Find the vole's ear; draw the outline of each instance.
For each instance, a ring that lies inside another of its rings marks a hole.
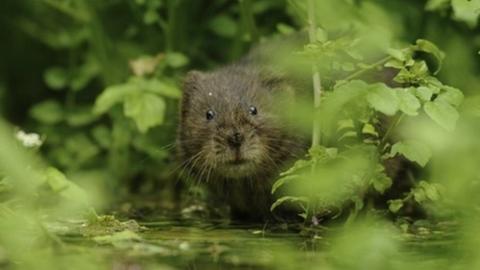
[[[292,86],[292,82],[286,76],[280,72],[265,71],[261,73],[261,82],[262,86],[270,92],[281,100],[295,100],[295,91]]]
[[[189,72],[188,72],[185,77],[183,83],[183,94],[188,96],[191,92],[196,90],[199,86],[205,75],[205,74],[199,71],[194,70]]]
[[[285,79],[281,77],[277,76],[270,76],[262,78],[262,86],[263,86],[268,89],[274,90],[279,88],[280,87],[284,84],[285,84]]]
[[[198,90],[201,86],[202,81],[204,80],[205,74],[199,71],[194,70],[187,73],[185,77],[184,77],[182,89],[183,91],[181,105],[181,118],[185,120],[185,115],[191,108],[191,106],[189,105],[192,101],[192,97],[196,96],[195,95],[194,92]]]
[[[280,89],[284,88],[284,86],[288,84],[286,77],[281,74],[277,72],[277,73],[270,71],[264,71],[260,73],[261,81],[262,86],[272,91],[278,91],[278,89]]]

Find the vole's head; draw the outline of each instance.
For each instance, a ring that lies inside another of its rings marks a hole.
[[[286,133],[280,111],[286,109],[284,100],[290,103],[293,93],[285,82],[278,78],[243,66],[231,66],[212,73],[189,72],[185,80],[178,142],[185,167],[190,169],[197,173],[198,177],[206,179],[212,176],[217,176],[229,178],[245,178],[259,176],[269,173],[281,163],[286,157],[295,143]]]

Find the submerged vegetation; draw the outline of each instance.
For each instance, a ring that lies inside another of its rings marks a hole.
[[[373,0],[226,0],[204,1],[168,0],[52,0],[22,1],[6,0],[0,11],[0,142],[0,268],[11,269],[157,269],[196,268],[363,269],[478,269],[480,262],[478,258],[480,157],[479,32],[480,0],[377,1]],[[306,97],[288,118],[299,132],[312,138],[308,154],[279,175],[271,191],[277,198],[270,208],[273,213],[286,204],[296,210],[301,221],[254,224],[231,221],[223,212],[223,205],[212,205],[201,185],[185,185],[175,154],[175,139],[182,78],[190,69],[209,70],[239,59],[253,47],[285,40],[296,44],[268,51],[272,64],[301,82],[296,90]]]

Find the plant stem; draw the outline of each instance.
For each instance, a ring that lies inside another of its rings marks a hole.
[[[314,100],[314,109],[316,112],[320,105],[320,99],[322,90],[321,87],[321,80],[318,68],[314,62],[312,65],[313,80]],[[316,42],[315,41],[316,26],[315,19],[315,0],[308,0],[308,9],[309,39],[310,43]],[[320,144],[320,132],[318,120],[314,119],[312,135],[312,147]]]
[[[169,0],[167,3],[167,25],[166,29],[165,46],[165,50],[168,52],[174,51],[175,41],[176,22],[177,12],[177,7],[179,0]]]
[[[351,74],[337,84],[337,87],[344,84],[349,81],[356,78],[361,75],[368,71],[378,67],[378,66],[382,65],[391,59],[393,58],[390,56],[388,56],[384,58],[365,67],[364,67],[357,71]]]
[[[254,16],[252,8],[252,4],[251,0],[239,0],[240,4],[241,12],[243,20],[244,26],[248,31],[250,37],[250,41],[254,43],[258,42],[259,35],[256,27],[255,22]]]
[[[381,141],[379,146],[381,151],[383,151],[383,149],[385,146],[392,132],[399,123],[403,118],[405,115],[403,112],[396,117],[390,125]]]

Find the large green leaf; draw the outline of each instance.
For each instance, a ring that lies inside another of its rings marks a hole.
[[[102,94],[96,99],[94,107],[94,112],[97,114],[102,114],[106,112],[113,106],[121,102],[128,96],[134,93],[138,90],[133,84],[122,84],[120,85],[114,85],[109,87],[104,90]]]
[[[428,53],[434,56],[437,62],[437,67],[433,74],[435,74],[439,72],[441,68],[443,59],[445,58],[445,55],[436,45],[429,41],[421,39],[420,39],[416,41],[416,48],[414,49]]]
[[[394,115],[398,110],[399,104],[397,96],[394,91],[394,90],[382,83],[378,83],[370,86],[368,90],[367,99],[368,102],[372,108],[387,115]]]
[[[216,17],[212,19],[211,19],[208,26],[213,32],[219,36],[224,37],[233,37],[237,32],[237,24],[234,19],[229,16],[225,15],[220,15]]]
[[[125,115],[133,119],[137,125],[138,129],[143,133],[147,131],[152,127],[162,124],[164,120],[165,107],[166,107],[165,101],[160,97],[154,94],[149,93],[145,92],[142,92],[131,95],[125,102],[124,107],[124,111]]]
[[[420,102],[419,101],[416,96],[411,93],[408,90],[400,89],[395,90],[398,98],[399,110],[406,114],[413,116],[418,115],[418,110],[421,106]]]
[[[78,106],[75,108],[71,109],[68,113],[66,117],[66,122],[71,126],[77,127],[78,126],[84,126],[91,123],[97,119],[98,115],[94,114],[90,106]]]
[[[152,79],[148,80],[144,80],[142,84],[143,89],[151,92],[159,94],[166,97],[173,98],[177,99],[181,97],[181,92],[179,88],[174,84],[166,81],[162,81],[157,79]]]
[[[45,172],[46,182],[49,185],[53,192],[57,193],[66,199],[82,205],[87,206],[88,202],[88,197],[84,190],[79,187],[75,184],[67,179],[65,175],[57,169],[52,167],[48,167]]]
[[[178,68],[186,65],[187,63],[188,65],[189,60],[184,54],[176,52],[171,52],[166,54],[165,60],[168,65],[174,68]]]
[[[462,21],[468,24],[471,28],[475,28],[478,24],[478,20],[480,13],[480,0],[452,0],[453,16],[456,20]]]
[[[68,80],[68,76],[67,72],[64,68],[58,67],[53,67],[48,69],[47,69],[44,74],[44,80],[49,88],[53,89],[54,90],[59,90],[67,86]]]
[[[369,85],[363,81],[357,80],[352,80],[336,86],[333,91],[326,94],[323,102],[318,112],[317,116],[319,117],[323,132],[328,135],[333,134],[334,131],[342,114],[347,110],[353,108],[352,104],[357,105],[360,103],[365,102],[365,96]]]
[[[45,124],[49,124],[51,125],[56,124],[64,120],[64,112],[62,107],[57,101],[53,100],[48,100],[37,104],[31,108],[30,112],[30,116],[36,120]]]
[[[423,101],[430,101],[432,97],[434,92],[433,90],[429,88],[424,86],[419,86],[421,87],[415,88],[415,92],[416,96],[417,96]]]
[[[428,146],[418,141],[412,140],[406,140],[395,143],[392,147],[391,151],[392,157],[398,153],[402,154],[404,156],[409,160],[417,163],[423,167],[427,164],[430,159],[432,155],[431,151]]]
[[[292,180],[298,177],[295,175],[287,175],[277,180],[273,185],[271,190],[271,194],[274,194],[277,190],[279,188],[284,185],[288,183]]]
[[[450,104],[454,106],[458,106],[463,102],[464,96],[462,92],[458,89],[453,87],[447,86],[442,87],[445,91],[438,96],[437,99],[445,102]]]
[[[446,102],[437,98],[434,102],[428,102],[424,104],[424,109],[426,113],[431,119],[442,127],[449,131],[453,131],[455,129],[456,123],[459,117],[459,113],[457,111],[453,106]]]

